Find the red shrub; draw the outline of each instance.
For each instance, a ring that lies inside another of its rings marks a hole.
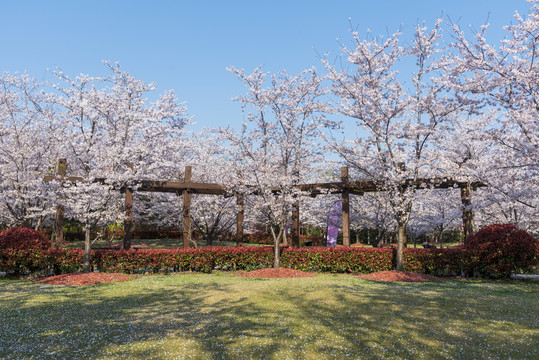
[[[51,244],[49,240],[45,238],[43,234],[34,230],[22,227],[10,228],[0,233],[0,249],[12,249],[45,250],[50,248]]]
[[[496,224],[485,227],[466,241],[465,248],[471,255],[470,263],[473,273],[480,276],[487,276],[496,278],[507,277],[516,272],[525,272],[530,270],[538,264],[539,245],[539,241],[523,230],[517,228],[510,224]]]

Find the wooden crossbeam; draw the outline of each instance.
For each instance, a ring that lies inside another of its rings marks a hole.
[[[133,187],[136,191],[151,192],[169,192],[171,193],[182,192],[186,190],[194,194],[226,195],[228,193],[225,186],[219,184],[209,183],[184,182],[143,180],[133,182]],[[303,184],[295,185],[300,191],[307,192],[313,196],[325,194],[339,194],[347,190],[350,194],[361,195],[367,192],[376,192],[385,190],[383,183],[369,180],[360,180],[358,181],[321,183]],[[462,189],[471,186],[472,189],[487,186],[481,182],[471,182],[471,183],[441,178],[421,178],[417,180],[409,179],[404,181],[403,186],[408,187],[414,187],[417,189],[431,188],[439,189],[458,188]],[[83,177],[72,177],[44,176],[44,182],[56,181],[68,181],[74,183],[83,181]],[[106,184],[106,178],[95,178],[94,182]],[[281,191],[278,187],[274,187],[271,191],[277,193]],[[254,196],[258,192],[253,192]]]
[[[324,183],[302,184],[296,186],[302,191],[310,193],[311,196],[315,196],[329,193],[330,194],[339,194],[345,192],[352,194],[359,195],[369,192],[377,192],[386,190],[383,183],[369,180],[361,180],[357,181],[332,183]],[[472,188],[485,187],[486,185],[480,182],[475,182],[469,183],[450,179],[436,178],[421,178],[416,181],[412,179],[407,179],[403,184],[404,187],[413,187],[417,189],[427,189],[431,187],[435,189],[464,188],[471,186]]]
[[[137,182],[138,187],[136,191],[155,192],[182,192],[186,190],[194,194],[227,195],[226,188],[222,185],[210,183],[183,182],[161,181],[154,181],[144,180]]]

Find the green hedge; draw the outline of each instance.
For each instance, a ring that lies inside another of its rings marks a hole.
[[[160,250],[116,251],[92,251],[91,256],[92,269],[107,272],[116,272],[135,273],[144,271],[157,272],[195,271],[208,272],[215,270],[250,270],[271,267],[273,263],[273,247],[239,247],[233,248],[212,247],[208,248]],[[392,269],[393,251],[389,249],[319,248],[301,249],[283,248],[281,262],[283,267],[312,271],[340,273],[362,273]],[[12,273],[21,273],[45,271],[57,274],[82,270],[83,251],[76,249],[35,251],[11,249],[0,251],[0,270]]]
[[[237,247],[231,248],[215,247],[191,249],[110,251],[92,251],[91,258],[93,269],[105,272],[122,272],[126,273],[195,271],[208,273],[214,270],[250,270],[271,267],[273,263],[273,247]],[[360,248],[322,248],[282,248],[281,267],[317,272],[346,273],[367,273],[394,269],[396,249]],[[478,273],[477,269],[488,265],[492,272],[496,270],[490,258],[486,257],[482,260],[473,253],[464,248],[456,249],[404,249],[404,270],[413,272],[444,276],[464,275],[469,276],[492,276],[492,274]],[[56,249],[40,250],[18,249],[0,249],[0,271],[18,274],[43,272],[56,274],[80,271],[82,267],[83,251],[76,249]],[[500,267],[506,268],[506,261],[499,261]]]

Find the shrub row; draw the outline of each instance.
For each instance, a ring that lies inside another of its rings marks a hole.
[[[474,275],[474,270],[470,263],[471,254],[462,248],[448,249],[419,249],[412,248],[404,250],[404,271],[414,272],[434,275],[437,276]]]
[[[539,241],[523,231],[511,225],[498,225],[487,226],[467,240],[466,246],[456,249],[404,249],[404,270],[442,276],[447,276],[463,274],[487,277],[508,277],[511,273],[528,271],[538,264]],[[273,258],[273,247],[247,247],[229,248],[215,247],[192,249],[121,251],[93,251],[91,257],[94,269],[100,271],[133,273],[143,271],[193,271],[210,272],[215,269],[230,270],[250,270],[272,266]],[[19,273],[44,271],[58,274],[77,271],[81,268],[82,258],[82,250],[69,250],[49,249],[50,243],[40,233],[30,229],[16,228],[0,232],[0,271]],[[357,273],[390,270],[394,267],[396,249],[357,248],[282,248],[281,266],[301,270],[340,273]],[[263,236],[256,235],[252,238],[262,240]]]
[[[211,247],[209,248],[157,250],[119,251],[92,251],[91,258],[93,268],[100,271],[134,273],[145,271],[155,272],[188,271],[210,272],[214,270],[250,270],[271,267],[273,263],[273,247],[237,247],[231,248]],[[388,270],[392,269],[393,253],[389,249],[368,249],[322,248],[300,249],[283,248],[281,262],[283,267],[312,271],[342,273],[356,273]],[[21,273],[45,271],[57,274],[80,271],[82,267],[83,251],[76,249],[50,249],[41,251],[17,249],[0,250],[0,270],[12,273]]]
[[[135,273],[144,271],[155,272],[199,271],[208,272],[215,270],[250,270],[271,267],[273,263],[273,247],[237,247],[231,248],[211,247],[209,248],[157,250],[119,251],[92,251],[91,258],[93,269],[105,272],[116,272]],[[355,248],[283,248],[280,264],[284,267],[307,271],[339,273],[368,273],[376,271],[390,270],[394,267],[395,249]],[[41,251],[17,249],[0,250],[0,270],[11,273],[50,272],[56,274],[80,271],[82,267],[83,251],[76,249],[50,249]],[[405,270],[442,276],[456,275],[461,273],[472,274],[473,270],[470,266],[470,256],[465,250],[411,249],[405,249]]]
[[[312,248],[308,249],[285,249],[280,260],[283,266],[299,270],[308,271],[339,273],[368,273],[378,271],[391,270],[393,266],[393,259],[394,255],[392,250],[388,249],[358,248]]]

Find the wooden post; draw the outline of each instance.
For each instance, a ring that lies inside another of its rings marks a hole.
[[[132,238],[132,228],[133,210],[132,212],[133,206],[133,193],[132,189],[128,188],[125,191],[125,209],[124,232],[124,236],[122,250],[128,250],[131,248]]]
[[[183,217],[182,221],[183,229],[183,248],[190,248],[191,234],[191,214],[190,210],[191,202],[191,194],[189,189],[183,191],[182,195],[183,197],[183,212],[182,210]],[[191,166],[186,166],[185,169],[184,183],[190,183],[192,175],[192,170]]]
[[[243,246],[244,226],[244,195],[242,194],[238,194],[237,197],[237,217],[236,236],[237,246]]]
[[[292,246],[295,247],[299,247],[300,243],[299,238],[300,240],[299,231],[300,226],[299,215],[299,201],[297,201],[293,204],[292,213],[292,230],[291,234],[292,240]]]
[[[474,213],[471,207],[472,203],[471,202],[471,197],[472,191],[470,183],[467,183],[465,186],[460,188],[461,194],[462,211],[462,215],[464,235],[465,241],[469,237],[475,233],[475,226]]]
[[[123,250],[130,250],[132,243],[132,230],[133,208],[133,190],[130,188],[126,188],[125,193],[125,209],[124,232],[124,237],[122,247]],[[133,163],[127,163],[127,167],[133,171]]]
[[[65,209],[63,205],[57,205],[55,216],[54,229],[54,241],[52,246],[56,248],[62,248],[64,240],[64,233],[63,229],[64,223],[64,217]],[[58,164],[57,175],[61,177],[62,179],[66,176],[67,172],[67,159],[59,159]]]
[[[348,187],[349,179],[348,167],[341,167],[341,180],[344,185],[342,196],[342,220],[343,242],[343,246],[350,246],[350,231],[349,208],[349,191]]]

